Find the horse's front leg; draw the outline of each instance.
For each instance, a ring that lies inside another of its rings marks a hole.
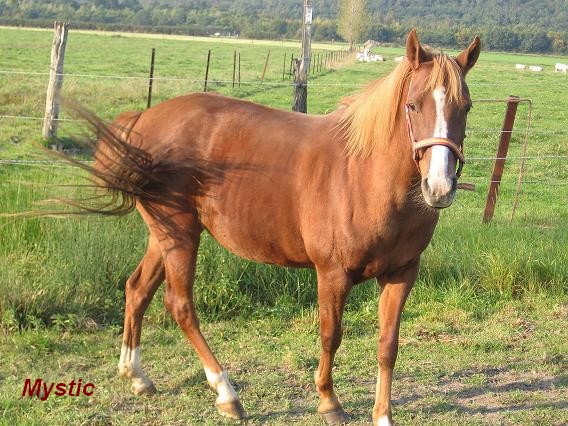
[[[419,267],[419,259],[417,259],[402,269],[378,279],[381,290],[379,305],[379,311],[380,333],[378,347],[378,359],[379,369],[377,382],[375,403],[373,411],[373,425],[378,426],[392,426],[391,391],[394,365],[397,357],[401,313],[407,298],[416,279]]]
[[[320,396],[318,411],[327,425],[334,425],[346,423],[349,418],[343,409],[333,389],[332,372],[332,367],[335,354],[341,342],[342,336],[341,322],[346,300],[353,283],[341,268],[317,268],[319,310],[320,322],[320,334],[322,349],[319,365],[315,375],[315,383]]]

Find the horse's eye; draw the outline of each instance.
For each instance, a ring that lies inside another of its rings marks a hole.
[[[471,105],[473,104],[468,104],[467,106],[466,104],[465,111],[467,113],[469,113],[471,110],[473,106]]]
[[[418,111],[417,110],[416,104],[412,102],[410,102],[406,105],[408,105],[409,109],[413,111],[414,112]]]

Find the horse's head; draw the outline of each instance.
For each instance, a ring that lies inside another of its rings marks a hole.
[[[464,77],[477,61],[481,48],[480,39],[476,37],[467,49],[454,58],[441,54],[435,54],[426,50],[421,46],[414,30],[408,36],[406,47],[407,58],[411,65],[410,81],[405,105],[407,122],[415,159],[422,178],[421,186],[424,199],[429,206],[436,208],[447,208],[453,201],[457,187],[457,180],[464,162],[463,151],[467,113],[471,107],[471,101]]]

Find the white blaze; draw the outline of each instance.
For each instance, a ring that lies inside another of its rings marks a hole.
[[[443,195],[450,191],[452,182],[447,175],[449,160],[451,153],[448,147],[436,145],[432,147],[430,164],[428,174],[428,183],[433,193]],[[445,87],[434,89],[433,94],[436,107],[436,119],[433,137],[448,138],[448,129],[445,117]]]
[[[236,392],[232,386],[228,378],[228,375],[226,371],[222,371],[219,373],[215,373],[207,368],[204,368],[208,382],[211,387],[217,391],[218,395],[216,402],[218,404],[220,404],[233,401],[238,400],[238,396]]]

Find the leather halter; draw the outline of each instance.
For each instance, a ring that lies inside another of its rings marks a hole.
[[[419,171],[420,171],[419,164],[419,154],[421,150],[429,148],[433,146],[444,146],[450,149],[450,150],[455,156],[458,161],[458,168],[456,172],[456,177],[460,178],[464,163],[466,162],[462,149],[462,147],[452,140],[448,138],[434,137],[423,139],[419,141],[415,138],[410,117],[410,107],[408,103],[405,106],[406,120],[411,144],[413,151],[413,159]]]

